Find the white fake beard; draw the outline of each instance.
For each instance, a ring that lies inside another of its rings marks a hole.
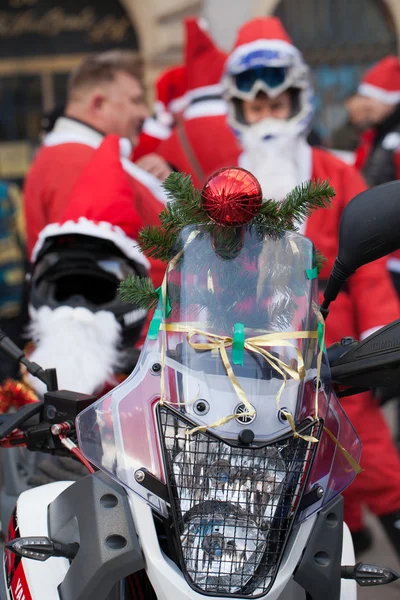
[[[113,375],[116,369],[122,362],[122,352],[117,349],[121,339],[121,326],[111,312],[101,311],[94,313],[85,308],[74,308],[65,306],[52,310],[48,307],[41,307],[38,311],[30,307],[31,320],[28,331],[36,347],[29,359],[44,368],[57,368],[58,388],[89,394],[94,394],[101,391],[106,382],[113,382]],[[28,374],[29,383],[38,394],[42,395],[46,390],[45,385],[39,380]]]
[[[267,199],[271,198],[280,201],[295,187],[304,181],[304,177],[301,171],[299,156],[304,151],[305,139],[297,135],[278,135],[267,140],[259,140],[250,127],[249,131],[243,134],[242,143],[245,155],[243,166],[253,173],[260,183],[263,193],[263,197]]]

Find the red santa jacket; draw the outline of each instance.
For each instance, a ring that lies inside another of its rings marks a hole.
[[[29,257],[41,230],[48,224],[60,221],[65,211],[70,194],[82,171],[103,139],[102,135],[93,129],[79,122],[66,118],[60,118],[53,131],[46,139],[44,145],[37,154],[25,181],[24,188],[24,199],[27,233],[27,248]],[[165,197],[158,180],[132,163],[122,156],[121,161],[125,170],[129,174],[134,194],[136,210],[144,226],[159,224],[158,216],[165,206]],[[159,261],[151,260],[151,277],[156,287],[160,286],[165,270],[165,265]]]
[[[220,99],[196,103],[186,111],[185,117],[169,138],[160,144],[156,152],[177,170],[192,175],[193,182],[196,187],[201,187],[208,176],[217,169],[230,165],[236,165],[241,149],[235,137],[226,122],[226,105]]]
[[[355,159],[354,166],[361,171],[362,170],[371,151],[373,143],[375,136],[375,129],[368,129],[361,134],[359,144],[355,152]]]
[[[329,344],[347,335],[358,337],[372,329],[399,318],[398,301],[386,269],[386,257],[358,269],[349,280],[346,291],[341,293],[337,299],[331,306],[331,311],[327,323],[327,343]],[[361,175],[352,167],[344,163],[329,152],[319,148],[312,148],[312,179],[328,179],[336,192],[331,208],[315,211],[306,222],[305,235],[311,239],[317,248],[326,257],[326,262],[320,275],[320,279],[327,279],[337,255],[338,245],[338,228],[341,215],[346,204],[356,195],[366,189],[366,185]]]

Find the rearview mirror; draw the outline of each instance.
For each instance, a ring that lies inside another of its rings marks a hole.
[[[339,247],[338,254],[324,293],[324,301],[321,308],[323,315],[327,315],[329,305],[337,296],[347,279],[361,266],[378,259],[400,248],[400,181],[393,181],[365,191],[356,196],[345,208],[342,215],[339,228]]]

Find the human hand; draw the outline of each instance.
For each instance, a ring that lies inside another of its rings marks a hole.
[[[157,178],[162,181],[164,181],[172,171],[171,167],[168,164],[161,156],[155,153],[151,153],[142,157],[136,161],[137,166],[150,173]]]

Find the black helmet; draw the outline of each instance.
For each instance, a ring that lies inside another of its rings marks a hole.
[[[122,328],[123,348],[130,349],[139,338],[147,315],[147,311],[121,301],[118,295],[118,285],[130,275],[146,276],[146,268],[130,259],[110,241],[80,234],[67,234],[49,237],[45,240],[32,268],[30,302],[35,310],[45,306],[54,309],[64,306],[86,308],[92,312],[111,311]]]

